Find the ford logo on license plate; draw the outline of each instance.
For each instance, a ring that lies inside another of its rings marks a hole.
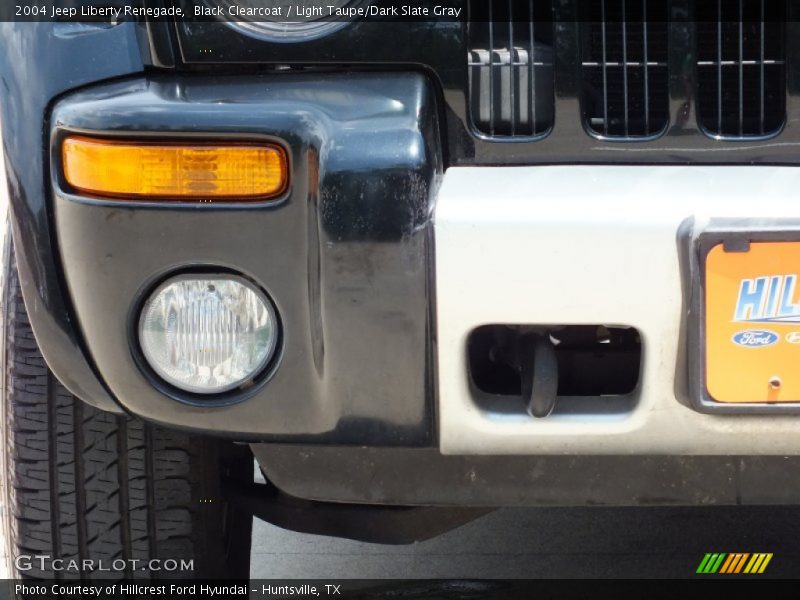
[[[751,329],[736,333],[731,340],[739,346],[753,348],[770,346],[774,344],[779,340],[779,336],[774,332],[767,330],[759,330]]]

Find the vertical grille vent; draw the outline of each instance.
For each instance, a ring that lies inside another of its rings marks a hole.
[[[779,132],[785,120],[785,30],[786,8],[784,0],[705,0],[696,4],[697,34],[698,116],[701,125],[709,135],[730,138],[741,138],[766,136]]]
[[[668,28],[667,0],[584,0],[580,8],[584,17],[582,44],[582,105],[586,125],[592,132],[606,137],[626,139],[652,137],[664,131],[668,123]]]
[[[495,138],[512,137],[533,137],[544,134],[552,127],[554,114],[553,75],[553,32],[551,0],[470,0],[469,49],[468,56],[470,109],[473,123],[480,132]]]

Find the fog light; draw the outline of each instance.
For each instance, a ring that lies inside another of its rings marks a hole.
[[[227,276],[199,275],[173,278],[160,286],[147,301],[141,313],[139,324],[139,336],[141,348],[148,363],[157,374],[170,384],[183,390],[203,394],[221,393],[235,388],[257,376],[266,366],[275,351],[278,331],[276,314],[269,299],[246,280]]]

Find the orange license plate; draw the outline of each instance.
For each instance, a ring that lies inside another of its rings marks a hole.
[[[708,394],[713,400],[723,403],[775,403],[800,401],[800,253],[800,242],[751,242],[747,250],[737,249],[727,251],[722,243],[712,247],[706,257],[705,272],[705,314],[706,382]]]

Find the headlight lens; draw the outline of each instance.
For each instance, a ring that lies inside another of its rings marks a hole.
[[[277,318],[271,302],[262,292],[245,280],[228,276],[183,276],[171,279],[157,288],[143,307],[139,323],[139,338],[144,357],[155,372],[167,382],[182,390],[202,394],[214,394],[231,390],[254,378],[266,367],[276,348],[278,332]]]
[[[309,8],[305,14],[297,12],[304,6],[290,0],[215,0],[212,4],[205,0],[207,4],[222,7],[224,18],[231,26],[243,32],[268,41],[289,43],[308,41],[328,35],[346,26],[350,22],[344,19],[333,19],[328,16],[328,7],[332,6],[338,9],[349,9],[365,3],[369,0],[330,0],[317,6],[323,10],[323,15],[313,13]]]

